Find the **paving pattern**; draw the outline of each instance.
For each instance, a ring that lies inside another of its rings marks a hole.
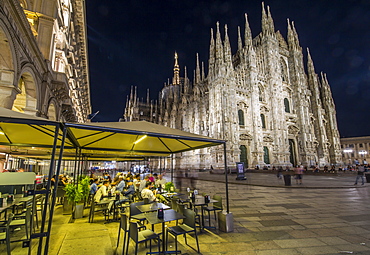
[[[234,232],[226,233],[208,229],[199,235],[201,253],[205,255],[232,254],[284,255],[297,254],[370,254],[370,203],[369,199],[370,189],[370,184],[354,187],[352,176],[346,176],[339,181],[329,189],[315,186],[316,180],[310,182],[306,177],[306,188],[268,187],[229,183],[230,210],[234,220]],[[60,205],[56,209],[49,254],[59,255],[64,254],[116,254],[116,249],[118,222],[113,222],[105,225],[103,217],[95,216],[95,223],[87,223],[87,218],[77,219],[72,223],[68,223],[71,217],[62,214],[62,209]],[[225,184],[221,182],[198,180],[195,185],[203,192],[213,195],[220,194],[226,202]],[[178,239],[183,254],[198,254],[193,250],[185,245],[181,235]],[[27,250],[21,248],[16,244],[12,244],[13,254],[27,254]],[[147,250],[144,245],[140,245],[139,254],[145,254]],[[191,236],[188,240],[191,246],[195,246],[195,239]],[[6,245],[0,244],[0,254],[4,254]],[[133,254],[133,245],[131,244],[129,254]],[[122,247],[121,243],[117,251],[121,254]],[[174,246],[172,238],[169,245]],[[263,176],[257,177],[263,180]],[[155,230],[160,231],[159,226]]]

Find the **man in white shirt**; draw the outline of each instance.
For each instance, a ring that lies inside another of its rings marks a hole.
[[[147,198],[148,199],[150,203],[156,201],[156,197],[151,189],[153,186],[151,182],[147,182],[145,188],[141,191],[141,195],[143,199]]]
[[[141,192],[146,186],[147,182],[149,182],[149,177],[147,176],[145,176],[143,180],[141,180],[139,188],[139,192],[141,193]]]
[[[158,178],[155,183],[157,187],[160,185],[164,188],[164,186],[167,182],[163,177],[163,175],[158,175]]]
[[[102,186],[98,189],[94,197],[94,201],[96,202],[100,202],[101,198],[104,196],[108,196],[108,193],[109,181],[104,181]]]

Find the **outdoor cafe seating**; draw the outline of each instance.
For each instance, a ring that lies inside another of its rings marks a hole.
[[[159,240],[157,245],[161,244],[161,254],[172,253],[181,253],[178,244],[178,236],[183,235],[185,244],[200,254],[200,247],[198,238],[199,232],[198,228],[202,229],[206,227],[204,223],[203,210],[209,213],[208,218],[210,221],[210,213],[222,209],[222,197],[215,195],[212,199],[208,200],[209,196],[195,196],[193,200],[184,194],[171,195],[171,207],[158,202],[148,203],[140,202],[130,203],[129,212],[121,213],[120,224],[118,231],[117,247],[121,244],[123,253],[127,255],[131,239],[135,241],[134,251],[136,255],[138,248],[138,244],[151,239]],[[174,238],[174,250],[168,251],[169,242],[172,242],[170,236]],[[152,232],[142,230],[146,224],[151,225]],[[195,241],[195,245],[190,242],[187,237],[191,233]],[[155,225],[159,225],[159,229],[155,228],[160,232],[154,232]],[[123,239],[120,238],[122,230],[125,233]],[[210,204],[215,204],[212,206],[207,206]]]

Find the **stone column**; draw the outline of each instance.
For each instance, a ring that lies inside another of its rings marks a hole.
[[[6,70],[0,70],[0,106],[9,109],[13,108],[12,107],[17,94],[19,93],[16,87],[15,88],[13,84],[14,78],[14,71]]]

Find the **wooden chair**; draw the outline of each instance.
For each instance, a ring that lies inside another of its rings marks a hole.
[[[185,209],[184,212],[185,219],[183,219],[183,223],[179,225],[167,228],[166,235],[167,244],[166,244],[168,247],[168,235],[169,233],[173,235],[175,239],[175,245],[176,255],[178,250],[177,240],[177,236],[179,235],[183,235],[185,240],[186,245],[187,245],[199,253],[200,253],[199,243],[196,228],[195,216],[195,212],[193,210],[189,209]],[[192,233],[190,232],[194,232],[197,246],[197,250],[190,246],[187,242],[186,234]]]

